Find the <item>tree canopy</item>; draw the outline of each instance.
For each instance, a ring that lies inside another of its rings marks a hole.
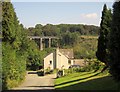
[[[120,70],[119,72],[120,68],[120,58],[119,60],[120,56],[120,1],[116,2],[118,1],[116,1],[113,6],[113,12],[112,23],[112,27],[111,25],[112,29],[110,33],[109,42],[109,61],[110,71],[111,73],[117,81],[120,81]]]
[[[102,14],[102,18],[100,26],[100,32],[98,40],[98,48],[96,54],[97,58],[102,62],[107,63],[107,54],[108,46],[107,48],[108,40],[108,34],[110,33],[111,29],[111,25],[112,15],[111,10],[107,9],[106,3],[103,8]]]
[[[28,36],[27,30],[24,28],[22,24],[20,24],[16,15],[15,11],[11,2],[2,2],[2,17],[3,15],[2,24],[2,34],[3,32],[2,38],[3,36],[2,45],[2,84],[3,90],[9,89],[18,85],[23,80],[24,80],[26,72],[26,69],[30,69],[34,70],[38,69],[38,68],[43,62],[43,58],[45,54],[45,52],[40,52],[35,42],[34,41],[30,41],[27,36]],[[38,25],[37,24],[36,29],[40,27],[40,25]]]

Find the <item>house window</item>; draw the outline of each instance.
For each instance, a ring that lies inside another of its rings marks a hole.
[[[71,60],[68,60],[68,64],[71,64]]]
[[[52,64],[52,61],[50,61],[50,64]]]

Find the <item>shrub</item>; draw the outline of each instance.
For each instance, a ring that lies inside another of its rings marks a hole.
[[[105,64],[96,59],[87,59],[87,61],[89,64],[87,66],[83,67],[83,70],[89,72],[87,71],[91,71],[94,70],[95,72],[102,69],[105,65]]]
[[[8,44],[4,44],[3,42],[2,46],[3,44],[3,49],[2,53],[3,51],[2,64],[2,69],[3,69],[2,73],[2,77],[3,81],[2,79],[3,84],[1,85],[3,85],[3,89],[9,89],[16,86],[24,79],[26,70],[25,60],[23,56],[19,55],[17,51],[16,53],[16,50],[12,49],[12,47]]]
[[[64,73],[66,74],[63,75],[67,75],[72,73],[81,72],[81,68],[70,68],[68,69],[64,69]]]
[[[49,67],[45,70],[45,74],[52,74],[53,72],[54,71],[49,68],[51,67]]]
[[[65,69],[65,75],[71,74],[72,73],[81,72],[85,72],[94,71],[95,72],[99,70],[102,70],[105,65],[103,65],[105,64],[96,59],[88,59],[85,61],[89,63],[89,64],[83,67],[77,68],[75,68]]]

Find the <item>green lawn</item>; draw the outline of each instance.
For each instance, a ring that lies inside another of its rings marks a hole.
[[[59,90],[117,90],[118,88],[118,84],[114,82],[114,81],[111,76],[107,73],[108,74],[102,74],[98,72],[92,73],[94,72],[83,72],[81,73],[74,73],[64,77],[58,78],[55,80],[55,88]]]

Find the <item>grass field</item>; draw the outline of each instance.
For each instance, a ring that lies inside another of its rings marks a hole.
[[[81,73],[75,73],[59,78],[55,80],[55,89],[60,90],[118,90],[118,85],[107,72],[107,74],[102,74],[98,72],[83,72]]]
[[[84,35],[79,36],[82,38],[88,39],[93,38],[94,39],[98,39],[98,36],[94,36],[90,35],[92,36],[88,35],[90,36]]]

